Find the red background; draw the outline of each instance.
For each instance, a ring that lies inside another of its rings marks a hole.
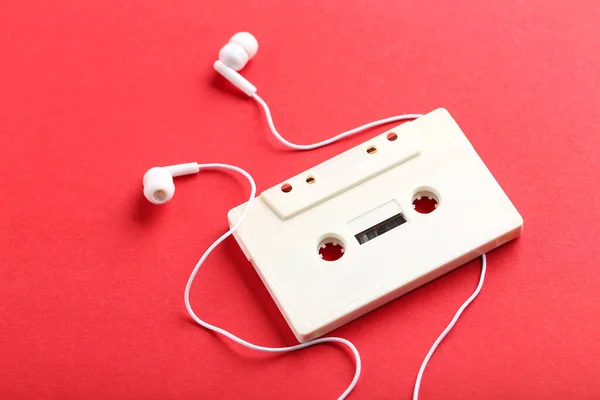
[[[427,112],[442,105],[451,112],[523,216],[526,230],[520,239],[489,254],[489,273],[482,293],[432,359],[423,382],[422,399],[519,399],[600,398],[600,345],[599,210],[600,10],[597,1],[485,1],[441,2],[284,1],[108,0],[51,2],[24,0],[0,4],[0,230],[0,399],[69,399],[336,398],[354,373],[350,355],[335,346],[324,346],[286,355],[255,354],[191,324],[183,306],[184,283],[201,252],[226,228],[226,211],[245,200],[248,187],[243,180],[216,171],[177,181],[177,195],[166,207],[152,207],[141,197],[141,176],[150,166],[189,161],[234,163],[252,172],[261,191],[382,131],[376,130],[322,149],[301,153],[284,150],[270,137],[262,110],[215,75],[211,66],[221,45],[236,31],[249,30],[258,37],[262,49],[244,72],[271,106],[280,131],[294,142],[313,142],[368,121],[400,113]],[[473,262],[334,332],[353,341],[362,352],[364,371],[352,399],[409,399],[420,360],[458,307],[475,288],[481,265]],[[233,239],[229,239],[210,259],[193,288],[192,301],[199,315],[256,343],[274,346],[295,343],[291,332]]]

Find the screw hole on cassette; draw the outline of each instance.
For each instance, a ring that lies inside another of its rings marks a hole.
[[[390,141],[395,141],[398,137],[396,133],[392,132],[391,132],[387,134],[387,140]]]
[[[292,186],[290,184],[286,183],[281,186],[281,191],[285,193],[288,193],[292,191]]]
[[[345,249],[342,241],[336,238],[328,237],[320,241],[318,248],[319,257],[325,261],[335,261],[340,259],[345,253]]]
[[[310,176],[306,178],[306,182],[309,184],[312,184],[316,182],[314,181],[316,181],[314,177]]]
[[[368,150],[366,150],[369,155],[375,154],[377,152],[377,148],[375,146],[371,146],[366,149]]]
[[[419,190],[413,197],[412,204],[414,209],[418,212],[422,214],[428,214],[436,210],[439,204],[439,199],[437,195],[431,190]]]

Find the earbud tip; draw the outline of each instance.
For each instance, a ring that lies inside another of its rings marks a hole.
[[[171,188],[165,187],[160,187],[146,186],[144,189],[144,195],[148,201],[152,202],[151,203],[159,205],[167,202],[173,197],[174,193],[174,184]]]
[[[143,193],[147,200],[154,204],[163,204],[169,201],[173,196],[175,191],[175,187],[172,176],[170,173],[163,168],[155,167],[148,170],[144,176],[143,181],[144,186]]]
[[[256,38],[251,34],[247,32],[239,32],[232,36],[230,42],[236,43],[240,45],[245,49],[248,54],[250,59],[254,57],[258,50],[258,43]]]

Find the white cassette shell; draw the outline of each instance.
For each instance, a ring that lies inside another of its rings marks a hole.
[[[246,218],[234,235],[243,252],[254,267],[298,340],[303,342],[319,337],[380,306],[519,236],[522,230],[523,219],[478,155],[455,121],[445,109],[438,109],[416,120],[395,127],[321,164],[266,190],[256,198]],[[319,248],[330,239],[343,245],[343,255],[334,262],[320,258]],[[422,194],[435,198],[439,204],[431,213],[423,214],[413,208],[413,200]],[[243,204],[230,210],[228,217],[230,226],[237,221],[243,209]]]

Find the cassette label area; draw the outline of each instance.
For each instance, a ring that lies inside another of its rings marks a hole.
[[[414,121],[402,124],[263,192],[254,202],[245,220],[234,235],[244,253],[255,268],[298,340],[304,342],[318,337],[519,236],[522,230],[523,220],[449,113],[443,109],[438,109]],[[228,216],[230,225],[238,220],[243,209],[243,204],[230,210]]]

